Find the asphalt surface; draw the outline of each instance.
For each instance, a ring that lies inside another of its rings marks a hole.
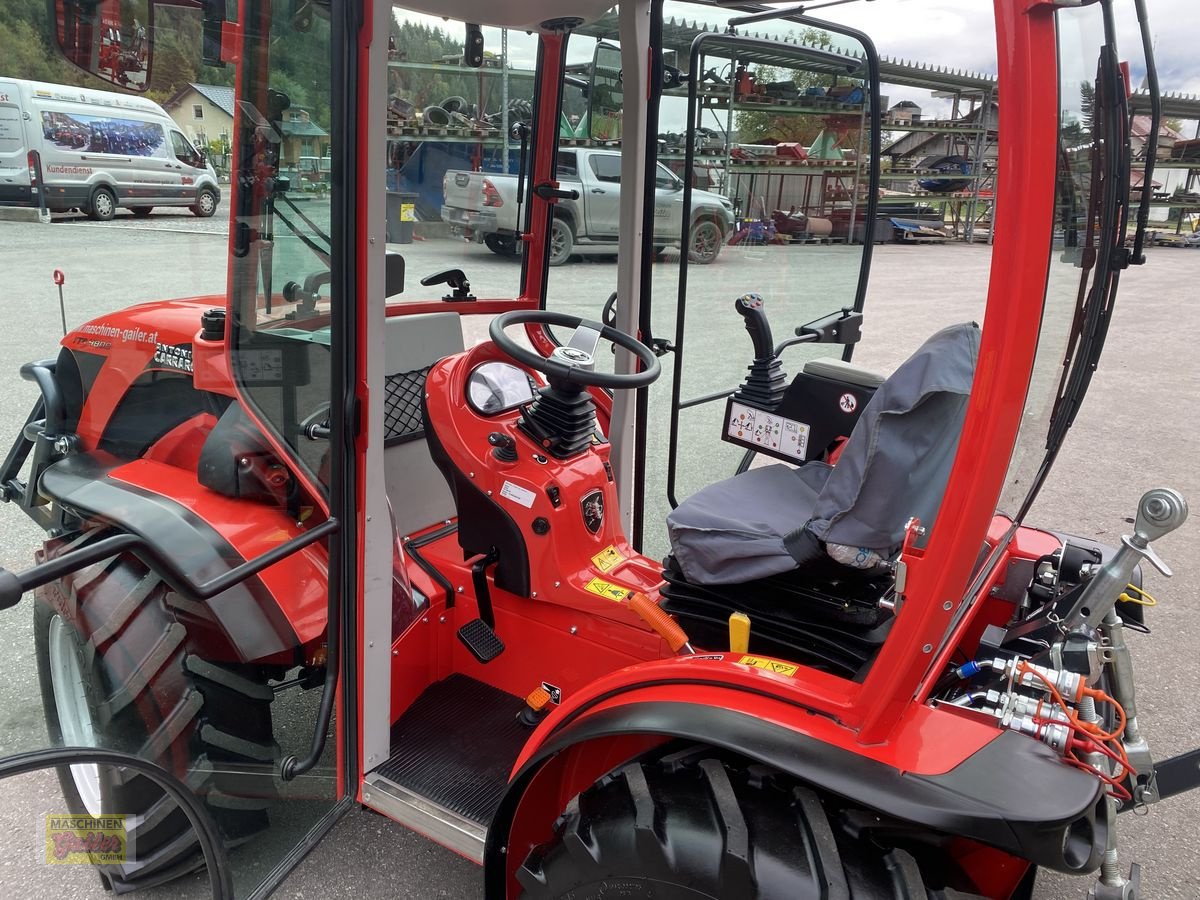
[[[1200,343],[1200,317],[1187,301],[1200,274],[1200,252],[1156,248],[1145,270],[1130,270],[1125,277],[1107,351],[1086,404],[1030,521],[1115,544],[1144,489],[1164,483],[1200,499],[1195,443],[1200,424],[1200,389],[1194,348]],[[52,270],[66,271],[67,320],[70,326],[137,301],[224,291],[226,249],[222,216],[200,221],[186,213],[157,213],[146,221],[123,216],[104,226],[68,218],[49,226],[0,223],[0,274],[9,326],[0,330],[0,435],[16,435],[35,397],[34,388],[16,376],[22,361],[53,355],[61,330]],[[852,247],[727,250],[714,266],[691,269],[683,389],[684,397],[738,383],[749,360],[749,344],[732,309],[733,298],[749,289],[766,295],[777,341],[793,327],[847,302]],[[349,813],[284,883],[276,896],[300,898],[383,897],[479,897],[482,883],[476,866],[367,810]],[[1170,581],[1148,572],[1147,587],[1161,602],[1149,615],[1153,636],[1131,636],[1138,674],[1140,717],[1158,758],[1170,757],[1200,744],[1196,625],[1193,613],[1200,599],[1200,514],[1155,546],[1178,574]],[[984,246],[878,247],[858,362],[887,372],[939,326],[982,316],[990,250]],[[6,785],[0,805],[0,884],[18,897],[102,896],[94,875],[85,867],[45,866],[41,839],[42,814],[62,811],[54,777],[40,774]],[[1165,801],[1146,816],[1123,816],[1120,825],[1122,861],[1143,863],[1146,897],[1200,897],[1200,808],[1195,793]],[[34,670],[29,603],[0,614],[0,755],[45,744]],[[417,278],[451,262],[466,269],[478,297],[511,294],[520,268],[480,247],[429,240],[404,247],[413,297]],[[712,403],[684,418],[681,429],[679,494],[731,473],[740,453],[717,440],[720,413]],[[550,306],[594,318],[615,284],[616,267],[611,258],[593,258],[552,271]],[[272,820],[290,834],[256,841],[237,854],[239,867],[265,872],[312,817],[317,783],[307,794],[279,807]],[[29,565],[42,533],[14,508],[0,506],[0,566],[17,570]],[[672,257],[655,267],[655,333],[673,339],[676,268]],[[666,510],[664,466],[655,465],[651,474],[648,544],[655,553],[664,543],[655,526]],[[669,378],[652,388],[652,459],[665,453]],[[297,703],[280,720],[285,747],[301,748],[307,740],[312,704]],[[1044,876],[1038,887],[1041,898],[1082,898],[1087,880]],[[154,892],[154,896],[201,896],[204,885],[197,880]],[[468,326],[468,339],[483,338],[481,322]],[[796,350],[784,362],[793,371],[804,357]]]

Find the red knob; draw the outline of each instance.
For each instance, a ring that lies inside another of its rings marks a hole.
[[[53,280],[56,285],[61,286],[65,283],[65,276],[61,269],[55,269],[53,273]]]

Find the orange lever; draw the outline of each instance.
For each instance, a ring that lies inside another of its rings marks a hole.
[[[550,702],[552,698],[550,693],[544,688],[539,686],[532,691],[526,699],[526,705],[535,712],[541,712]]]
[[[678,653],[682,649],[687,653],[693,653],[688,636],[679,624],[657,604],[652,601],[643,593],[634,592],[628,602],[631,609],[665,640],[672,651]]]

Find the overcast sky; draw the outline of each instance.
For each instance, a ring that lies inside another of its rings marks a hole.
[[[872,35],[882,55],[931,62],[950,66],[995,72],[995,38],[992,0],[873,0],[832,8],[818,15],[863,29]],[[1162,90],[1200,95],[1200,3],[1195,0],[1146,0],[1154,39]],[[1140,38],[1131,0],[1116,0],[1118,44],[1122,57],[1131,61],[1137,79],[1144,73]]]

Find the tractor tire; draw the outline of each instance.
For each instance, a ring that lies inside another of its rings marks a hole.
[[[506,237],[496,234],[489,234],[484,237],[484,243],[486,247],[494,253],[503,257],[512,258],[518,256],[518,245],[516,239],[511,237]]]
[[[171,604],[178,599],[162,580],[133,556],[117,556],[37,590],[35,614],[35,650],[45,718],[52,745],[91,745],[134,753],[169,770],[202,797],[229,847],[242,843],[268,827],[267,809],[276,798],[271,770],[277,763],[280,750],[273,737],[271,710],[273,693],[264,668],[227,662],[232,656],[215,626],[191,614],[186,622]],[[66,804],[73,814],[125,814],[133,859],[118,866],[100,866],[105,879],[121,890],[164,883],[204,866],[198,842],[183,812],[145,776],[109,768],[70,766],[57,769]],[[85,543],[104,535],[84,536]]]
[[[109,221],[114,218],[117,208],[117,201],[115,195],[109,188],[101,186],[95,189],[91,196],[87,211],[90,218],[97,221]]]
[[[813,900],[836,897],[845,900],[985,900],[927,880],[928,869],[906,850],[881,846],[879,841],[846,835],[831,819],[821,798],[808,787],[770,768],[728,756],[709,747],[694,747],[662,755],[649,755],[609,773],[571,801],[555,825],[556,841],[534,848],[516,874],[526,900],[597,900],[617,896],[631,900],[699,900],[706,897],[722,900]]]
[[[548,263],[551,267],[563,265],[569,261],[573,251],[575,235],[571,223],[563,217],[555,216],[552,221],[550,236],[550,251]]]
[[[707,265],[715,261],[720,253],[725,237],[723,230],[718,223],[710,219],[702,219],[693,225],[689,241],[688,251],[689,261],[696,264]]]
[[[216,212],[218,205],[217,197],[215,192],[209,188],[204,188],[198,193],[196,203],[190,207],[190,211],[196,216],[202,218],[212,217]]]

